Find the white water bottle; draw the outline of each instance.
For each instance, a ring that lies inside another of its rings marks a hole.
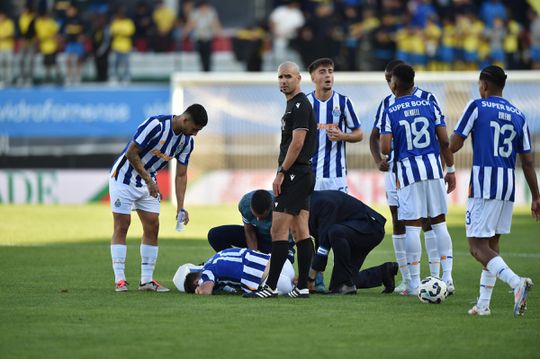
[[[185,226],[184,223],[185,217],[185,213],[184,209],[181,209],[178,214],[177,217],[176,231],[180,232],[184,230]]]

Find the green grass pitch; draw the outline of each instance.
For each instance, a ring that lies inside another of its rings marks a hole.
[[[202,358],[423,358],[540,358],[540,285],[529,294],[529,308],[524,317],[515,319],[512,314],[513,296],[505,284],[498,281],[493,294],[491,317],[471,318],[465,313],[476,299],[481,268],[468,253],[463,224],[463,208],[452,208],[448,219],[454,245],[454,275],[457,293],[441,305],[423,305],[415,298],[380,294],[380,289],[360,290],[358,295],[345,297],[314,295],[308,300],[279,299],[256,301],[228,295],[205,297],[181,294],[175,290],[168,293],[140,293],[136,289],[140,271],[139,239],[142,232],[138,219],[134,216],[128,240],[128,258],[126,272],[132,289],[126,293],[114,293],[109,244],[113,219],[107,205],[70,206],[1,206],[0,211],[0,271],[3,280],[0,286],[0,358],[107,358],[111,357]],[[172,277],[180,263],[199,262],[213,254],[204,237],[210,226],[228,223],[239,223],[240,219],[234,206],[190,207],[191,222],[183,233],[174,232],[174,208],[164,204],[161,217],[160,251],[155,278],[173,288]],[[512,234],[502,238],[501,249],[504,258],[517,273],[529,276],[540,283],[540,224],[534,222],[527,208],[515,209]],[[365,267],[394,259],[391,240],[388,236],[368,257]],[[422,274],[427,276],[428,268],[423,252]]]

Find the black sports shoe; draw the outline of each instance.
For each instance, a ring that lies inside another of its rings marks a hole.
[[[357,294],[357,289],[355,285],[350,286],[346,284],[343,284],[336,288],[329,293],[332,294],[351,295]]]
[[[399,267],[396,262],[387,262],[382,265],[383,276],[382,277],[382,281],[385,288],[383,289],[382,293],[393,293],[395,286],[395,277],[397,274]]]
[[[288,297],[295,298],[309,298],[309,290],[308,288],[300,289],[295,286],[292,291],[287,294]]]
[[[248,293],[243,294],[244,299],[245,298],[274,298],[278,296],[278,295],[277,291],[272,290],[268,285],[264,285],[263,287],[259,287],[259,289],[255,291]]]

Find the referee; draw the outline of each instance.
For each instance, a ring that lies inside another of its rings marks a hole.
[[[285,95],[287,102],[285,113],[281,120],[281,139],[277,173],[273,183],[273,191],[276,196],[274,203],[274,209],[271,232],[272,240],[271,259],[267,283],[249,296],[257,298],[268,298],[277,296],[277,283],[288,253],[288,234],[291,229],[297,246],[298,262],[298,280],[297,287],[287,294],[293,298],[310,296],[307,281],[313,253],[313,244],[310,238],[308,223],[309,219],[309,200],[314,187],[314,180],[311,168],[311,158],[316,148],[316,122],[312,107],[306,96],[301,90],[300,86],[301,78],[298,65],[292,62],[283,62],[278,69],[278,75],[280,91]]]

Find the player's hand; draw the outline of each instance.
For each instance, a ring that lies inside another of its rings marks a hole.
[[[378,163],[378,167],[380,171],[387,172],[389,169],[389,165],[385,158]]]
[[[531,210],[533,218],[535,218],[536,222],[540,221],[540,198],[536,198],[538,199],[533,199],[531,206]]]
[[[150,180],[147,184],[148,189],[149,193],[151,196],[157,198],[159,195],[161,199],[158,185],[157,184],[154,180]]]
[[[281,186],[283,182],[284,178],[284,174],[282,172],[278,172],[280,173],[277,173],[272,185],[272,188],[275,195],[278,196],[281,194]]]
[[[456,178],[455,173],[447,173],[444,179],[445,181],[448,185],[447,193],[450,193],[455,190],[456,186]]]
[[[344,139],[344,134],[340,129],[336,127],[333,127],[327,130],[327,137],[328,137],[330,141],[340,141]]]

